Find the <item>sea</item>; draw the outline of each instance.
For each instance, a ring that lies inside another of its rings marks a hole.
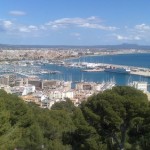
[[[105,72],[83,72],[82,69],[78,68],[74,68],[62,66],[60,66],[52,64],[48,64],[40,66],[42,69],[46,69],[55,71],[59,71],[62,73],[56,74],[48,74],[40,75],[39,77],[43,79],[49,79],[47,80],[55,79],[69,81],[75,82],[74,83],[82,81],[89,82],[95,82],[100,83],[104,81],[107,82],[112,80],[116,82],[116,85],[126,85],[131,82],[136,81],[144,81],[148,82],[149,85],[150,83],[150,77],[145,77],[136,75],[124,74],[115,73]],[[150,53],[138,53],[134,54],[125,54],[115,55],[95,56],[85,56],[83,57],[66,60],[66,61],[75,62],[80,62],[99,63],[104,63],[121,65],[130,66],[142,67],[146,68],[150,68]]]

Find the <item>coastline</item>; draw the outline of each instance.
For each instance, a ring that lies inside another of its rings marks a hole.
[[[89,55],[85,55],[74,57],[67,58],[59,59],[62,61],[67,61],[77,59],[84,57],[86,58],[87,57],[91,57],[96,56],[94,57],[101,56],[113,56],[124,55],[137,54],[150,54],[150,52],[134,52],[130,53],[115,53],[111,54],[113,53],[109,54],[97,54],[93,55],[95,54]]]

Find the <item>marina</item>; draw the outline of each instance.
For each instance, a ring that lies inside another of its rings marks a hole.
[[[68,67],[68,65],[64,63],[64,66],[67,67],[79,68],[84,69],[81,71],[88,72],[101,72],[103,71],[115,73],[119,73],[130,74],[137,75],[141,76],[150,77],[150,69],[148,68],[140,67],[130,66],[120,65],[101,63],[96,63],[98,64],[94,63],[83,62],[81,63],[71,63]]]
[[[0,74],[15,73],[20,76],[28,77],[33,76],[35,76],[42,79],[46,79],[48,80],[55,79],[75,82],[79,82],[84,81],[89,82],[93,81],[94,82],[101,82],[106,81],[106,82],[114,78],[115,81],[117,85],[127,85],[128,81],[131,80],[142,80],[150,82],[150,70],[148,66],[150,66],[149,62],[149,58],[150,54],[125,54],[127,55],[123,55],[103,56],[93,56],[83,57],[76,59],[71,59],[68,61],[64,60],[56,61],[45,61],[39,60],[33,61],[17,61],[12,63],[6,62],[1,63],[0,68]],[[127,73],[122,70],[127,69],[130,71]],[[109,67],[114,68],[108,71],[107,68],[111,68]],[[141,59],[143,60],[138,60]]]
[[[0,77],[1,87],[5,89],[8,92],[19,95],[26,96],[33,92],[32,97],[34,99],[36,99],[36,90],[42,93],[39,101],[42,108],[50,108],[57,101],[62,101],[67,97],[73,100],[75,105],[81,104],[81,101],[85,100],[90,96],[96,93],[102,92],[108,89],[112,89],[115,85],[123,85],[132,86],[143,91],[147,94],[150,100],[149,86],[150,84],[150,69],[146,66],[150,66],[146,61],[144,65],[134,64],[133,60],[129,65],[127,59],[134,60],[130,58],[131,57],[135,58],[135,61],[141,64],[144,62],[136,61],[137,55],[122,55],[117,56],[115,55],[110,57],[111,63],[108,61],[101,61],[102,56],[97,56],[95,57],[91,56],[84,58],[85,57],[78,58],[75,62],[74,59],[70,59],[70,61],[62,60],[51,61],[47,60],[25,61],[16,61],[12,62],[6,61],[0,64]],[[117,60],[116,57],[123,57],[119,62],[117,63],[112,61],[113,59]],[[25,101],[31,100],[24,96]],[[139,57],[144,57],[142,53]],[[99,58],[99,62],[95,59]],[[122,59],[126,59],[126,61],[122,61]],[[145,57],[147,57],[146,53]]]
[[[0,150],[150,150],[150,14],[150,0],[75,0],[0,0],[1,9],[0,18]]]
[[[67,68],[78,68],[82,70],[80,71],[87,72],[103,72],[118,73],[128,74],[137,75],[141,76],[150,77],[150,69],[148,68],[141,67],[129,66],[121,65],[98,63],[93,63],[83,62],[78,63],[74,62],[70,63],[69,64],[64,62],[61,66],[63,66]],[[17,66],[11,66],[9,63],[8,65],[4,65],[4,67],[1,67],[1,69],[0,73],[15,73],[26,76],[34,75],[51,74],[60,74],[61,72],[57,70],[41,69],[39,65],[38,67],[33,65],[31,66],[25,66],[27,65],[21,66],[23,65]],[[59,64],[55,63],[54,64],[50,63],[50,64],[48,63],[47,65],[54,65],[59,66]]]

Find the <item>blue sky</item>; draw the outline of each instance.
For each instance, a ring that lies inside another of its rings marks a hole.
[[[1,8],[0,11],[0,44],[20,44],[53,45],[103,45],[107,44],[109,45],[113,44],[130,43],[145,45],[150,45],[150,0],[1,0],[0,3]]]

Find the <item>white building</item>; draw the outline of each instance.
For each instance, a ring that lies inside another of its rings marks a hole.
[[[35,86],[31,85],[28,85],[24,86],[15,86],[10,88],[10,90],[12,94],[17,94],[19,96],[23,96],[27,95],[31,93],[34,93],[35,91]]]
[[[74,94],[73,90],[66,91],[64,90],[53,90],[49,92],[48,95],[50,99],[55,99],[53,100],[58,99],[65,100],[63,99],[67,98],[73,99],[74,98]]]
[[[0,84],[0,89],[1,89],[7,92],[7,93],[11,93],[10,87],[11,88],[9,85],[6,85]]]
[[[69,98],[69,99],[73,99],[74,98],[74,94],[73,90],[69,90],[71,91],[66,91],[62,92],[62,99]]]
[[[131,86],[135,88],[144,92],[145,94],[148,90],[147,89],[148,85],[147,82],[142,82],[138,81],[140,82],[136,81],[131,82],[133,83],[129,83],[129,86]]]
[[[35,91],[35,86],[31,85],[27,85],[23,87],[25,88],[24,89],[22,93],[23,97],[25,95],[28,95],[30,93],[34,93]]]

